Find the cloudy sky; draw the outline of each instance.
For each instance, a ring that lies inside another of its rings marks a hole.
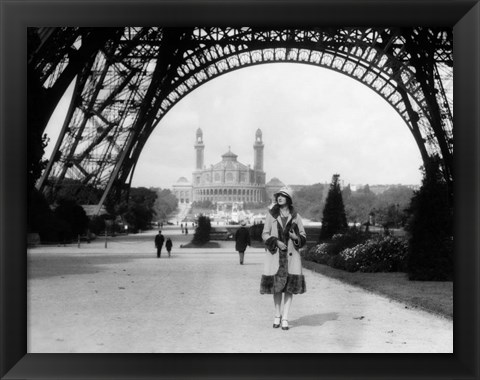
[[[420,184],[421,176],[420,167],[422,163],[418,148],[408,127],[392,107],[375,92],[351,78],[330,70],[302,64],[276,63],[244,68],[221,76],[199,87],[176,104],[162,120],[150,137],[139,159],[133,179],[133,186],[170,188],[181,176],[191,179],[191,174],[195,167],[195,135],[198,128],[203,130],[206,166],[217,163],[230,146],[240,162],[253,167],[253,147],[256,129],[260,128],[263,132],[264,152],[264,168],[268,181],[275,176],[287,184],[311,184],[330,181],[333,174],[338,172],[345,184]],[[51,141],[47,150],[53,149],[55,131],[47,128]]]

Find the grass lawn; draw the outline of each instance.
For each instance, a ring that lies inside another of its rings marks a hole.
[[[355,286],[358,286],[372,292],[386,296],[391,299],[405,303],[407,307],[418,308],[443,316],[453,320],[453,282],[449,281],[445,282],[429,281],[409,281],[406,273],[397,272],[391,273],[373,273],[349,272],[333,268],[327,265],[320,264],[313,262],[304,260],[302,265],[306,268],[327,276]]]
[[[314,262],[303,260],[303,266],[318,273],[367,290],[379,294],[386,296],[391,299],[404,303],[409,307],[422,309],[448,318],[453,320],[453,282],[449,281],[444,282],[436,281],[412,281],[408,280],[407,274],[402,272],[384,273],[373,273],[349,272],[333,268],[327,265],[319,264]],[[265,247],[263,242],[252,241],[252,246],[257,247]]]

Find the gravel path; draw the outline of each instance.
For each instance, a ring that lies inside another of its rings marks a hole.
[[[448,320],[365,291],[306,269],[307,294],[294,296],[290,317],[290,330],[273,329],[273,296],[258,294],[264,249],[247,249],[245,266],[239,265],[233,242],[223,242],[220,249],[181,249],[178,245],[192,239],[169,227],[164,230],[164,235],[172,237],[174,242],[172,258],[168,258],[165,251],[157,260],[153,242],[154,232],[109,239],[105,249],[105,241],[100,238],[89,244],[30,248],[28,254],[28,353],[35,353],[275,353],[453,353],[453,322]]]

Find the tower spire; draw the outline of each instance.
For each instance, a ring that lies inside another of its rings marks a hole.
[[[259,129],[257,129],[255,137],[254,150],[254,170],[261,171],[263,171],[263,155],[264,145],[262,139],[262,131]]]
[[[196,169],[199,170],[203,169],[204,165],[204,150],[205,146],[203,142],[203,131],[199,127],[196,132],[196,141],[194,146],[196,151]]]

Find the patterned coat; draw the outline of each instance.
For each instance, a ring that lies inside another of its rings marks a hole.
[[[301,257],[299,251],[306,243],[306,233],[300,215],[292,208],[290,216],[284,227],[280,215],[280,206],[274,205],[267,216],[262,235],[266,248],[263,273],[261,279],[260,294],[269,294],[286,291],[295,294],[300,294],[306,292],[306,286],[304,277],[302,273],[302,268]],[[280,251],[277,246],[277,239],[283,241],[287,246],[287,251]],[[299,237],[299,241],[295,242],[290,239],[289,234],[289,230],[294,230]]]

